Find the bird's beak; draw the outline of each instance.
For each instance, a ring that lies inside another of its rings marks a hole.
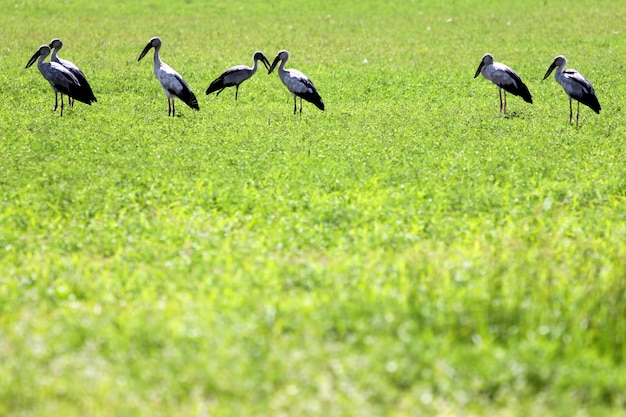
[[[268,74],[271,74],[276,66],[280,59],[277,55],[270,67],[268,71]]]
[[[478,77],[479,73],[480,75],[481,70],[484,65],[484,61],[481,61],[481,62],[478,67],[476,72],[474,78]]]
[[[543,78],[544,81],[552,72],[557,66],[555,63],[554,61],[548,69],[546,73]]]
[[[39,49],[29,60],[25,67],[25,69],[29,68],[38,58],[40,55]]]
[[[138,61],[140,61],[147,53],[152,47],[152,44],[150,43],[148,43],[143,50],[138,58]]]
[[[263,55],[261,62],[262,60],[262,62],[268,71],[270,70],[270,63],[268,59],[264,56]],[[269,72],[267,73],[269,74]]]

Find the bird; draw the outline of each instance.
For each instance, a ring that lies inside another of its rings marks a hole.
[[[154,55],[154,73],[161,85],[168,99],[168,116],[175,116],[175,106],[174,102],[176,97],[193,109],[199,110],[199,106],[196,97],[184,79],[173,68],[162,62],[159,56],[159,52],[161,48],[162,42],[159,37],[152,37],[143,50],[138,58],[138,62],[144,57],[151,48],[155,48]]]
[[[261,61],[268,71],[270,66],[269,61],[263,53],[258,51],[253,54],[253,66],[249,67],[245,65],[237,65],[226,70],[216,79],[212,82],[206,91],[206,96],[217,91],[216,98],[225,88],[235,86],[236,88],[235,95],[235,99],[237,102],[239,85],[254,75],[258,67],[258,61]]]
[[[29,68],[34,62],[38,60],[38,68],[43,77],[49,82],[55,93],[55,102],[54,111],[56,111],[58,104],[57,94],[61,93],[61,105],[60,114],[62,117],[64,108],[63,97],[64,94],[71,98],[89,105],[93,102],[92,94],[91,90],[80,84],[77,78],[67,69],[60,64],[55,62],[44,62],[44,60],[51,52],[49,45],[41,45],[29,60],[25,68]]]
[[[70,61],[63,59],[59,58],[57,54],[60,50],[62,48],[63,44],[61,40],[57,38],[50,41],[49,46],[52,50],[52,54],[50,60],[51,62],[55,62],[60,64],[72,73],[83,87],[88,91],[92,102],[98,102],[83,72],[74,64]],[[74,103],[74,99],[70,97],[68,101],[71,107]]]
[[[572,98],[576,99],[578,103],[576,122],[576,126],[578,126],[580,107],[580,103],[589,107],[599,115],[601,107],[592,84],[577,71],[572,69],[564,69],[567,63],[566,58],[562,55],[557,55],[554,59],[543,78],[544,81],[556,67],[554,76],[556,81],[560,84],[567,94],[569,98],[570,109],[569,118],[569,123],[572,124]]]
[[[506,114],[506,92],[519,96],[525,101],[532,104],[532,97],[527,87],[523,82],[518,74],[511,68],[499,62],[494,62],[492,54],[486,53],[482,58],[474,77],[475,78],[482,73],[483,77],[491,81],[498,87],[500,102],[500,111]],[[502,96],[502,89],[504,89],[504,102]]]
[[[283,83],[293,95],[294,99],[294,115],[296,112],[296,97],[300,97],[300,113],[302,113],[302,99],[303,99],[313,104],[324,112],[325,106],[321,97],[317,91],[312,81],[305,75],[299,71],[294,69],[285,69],[284,66],[289,58],[289,52],[285,50],[280,50],[276,56],[267,74],[271,74],[280,60],[281,62],[278,71],[279,77]]]

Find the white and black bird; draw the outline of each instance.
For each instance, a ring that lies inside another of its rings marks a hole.
[[[29,60],[25,68],[29,68],[34,62],[38,60],[38,68],[43,77],[50,83],[55,93],[55,102],[54,111],[58,106],[58,99],[56,95],[61,94],[61,105],[60,114],[63,115],[64,104],[63,101],[63,94],[71,98],[89,105],[93,102],[92,94],[91,90],[80,84],[77,78],[68,70],[60,64],[55,62],[44,62],[44,60],[51,52],[51,48],[47,45],[42,45]]]
[[[569,118],[569,122],[572,123],[572,98],[578,101],[576,124],[578,125],[580,106],[581,103],[589,107],[599,115],[601,107],[593,87],[590,82],[574,69],[565,69],[567,62],[566,58],[562,55],[558,55],[554,59],[543,78],[544,81],[552,71],[556,69],[554,76],[556,81],[563,87],[569,98],[570,109]]]
[[[284,67],[289,58],[289,53],[285,49],[278,52],[267,74],[271,74],[279,61],[281,62],[278,68],[278,73],[279,77],[283,83],[293,95],[294,99],[294,115],[296,112],[296,97],[300,97],[300,113],[302,113],[302,99],[311,103],[323,111],[325,107],[321,97],[310,79],[305,75],[299,71],[294,69],[285,69]]]
[[[51,62],[55,62],[60,64],[72,73],[83,87],[88,91],[92,102],[98,102],[86,78],[84,73],[74,64],[71,61],[59,58],[57,55],[63,45],[62,41],[56,37],[49,43],[49,47],[52,48]],[[71,107],[74,103],[74,99],[70,97],[68,101]]]
[[[154,73],[161,85],[168,99],[168,115],[175,116],[175,99],[178,98],[186,104],[192,109],[199,110],[199,106],[196,97],[184,79],[171,67],[160,60],[159,53],[163,41],[158,37],[152,37],[149,41],[138,58],[138,62],[146,55],[151,48],[155,48],[154,55]]]
[[[525,101],[532,104],[532,97],[527,87],[523,82],[518,74],[511,68],[499,62],[494,62],[493,57],[490,53],[486,53],[482,58],[474,77],[475,78],[482,73],[483,77],[491,81],[498,87],[500,102],[500,111],[506,114],[506,92],[519,96]],[[503,102],[502,89],[505,89]]]
[[[253,56],[253,66],[249,67],[245,65],[237,65],[226,70],[217,78],[212,82],[206,91],[207,95],[217,91],[216,98],[225,89],[229,87],[235,86],[235,101],[238,97],[238,89],[241,84],[250,78],[256,73],[258,66],[258,62],[261,61],[268,71],[270,66],[269,61],[263,53],[257,50]]]

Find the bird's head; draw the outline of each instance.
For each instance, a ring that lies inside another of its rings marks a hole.
[[[50,41],[49,46],[50,48],[59,50],[61,49],[63,45],[62,41],[58,38],[55,38]]]
[[[262,52],[258,51],[254,53],[253,60],[256,61],[261,61],[266,68],[267,69],[269,70],[270,66],[269,60],[267,58]]]
[[[544,76],[543,79],[544,80],[550,75],[555,68],[564,67],[566,67],[565,66],[567,62],[566,58],[562,55],[557,55],[554,59]]]
[[[487,53],[483,55],[483,56],[476,72],[474,78],[478,77],[478,76],[481,72],[482,68],[486,65],[489,65],[494,63],[492,54],[488,53]]]
[[[158,37],[152,37],[144,48],[139,57],[138,56],[138,61],[140,61],[147,53],[150,49],[154,47],[155,49],[160,48],[161,44],[161,39]]]
[[[38,49],[29,60],[25,67],[25,68],[29,68],[40,56],[45,58],[45,57],[49,55],[51,50],[49,46],[47,45],[43,45],[38,48]]]
[[[271,74],[275,68],[278,62],[281,61],[285,62],[289,59],[289,55],[288,51],[284,50],[280,50],[282,51],[279,51],[274,60],[268,71],[268,74]]]

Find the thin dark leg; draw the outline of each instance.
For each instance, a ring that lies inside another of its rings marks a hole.
[[[579,117],[580,103],[578,100],[577,111],[576,125],[578,128]]]
[[[171,101],[168,97],[168,117],[171,116]]]
[[[68,105],[69,103],[70,107],[73,107],[74,103],[74,99],[73,98],[68,96]]]
[[[498,91],[499,91],[500,108],[499,109],[501,113],[503,109],[502,92],[502,91],[499,87]]]
[[[570,108],[569,117],[569,122],[571,125],[572,121],[572,100],[570,96],[569,101]]]
[[[175,115],[175,101],[174,99],[170,100],[172,101],[172,117],[176,116]]]
[[[59,93],[55,92],[55,105],[53,111],[56,111],[58,107],[58,94]]]
[[[237,83],[236,88],[235,100],[237,101],[238,97],[238,90],[239,86]]]
[[[296,97],[295,93],[293,96],[294,98],[294,114],[296,114],[297,108]]]
[[[302,97],[300,97],[300,115],[302,112]]]
[[[507,103],[506,100],[506,92],[505,90],[503,94],[504,98],[504,102],[503,113],[506,114]]]
[[[60,114],[62,117],[63,113],[64,105],[63,94],[61,94],[61,99]]]

